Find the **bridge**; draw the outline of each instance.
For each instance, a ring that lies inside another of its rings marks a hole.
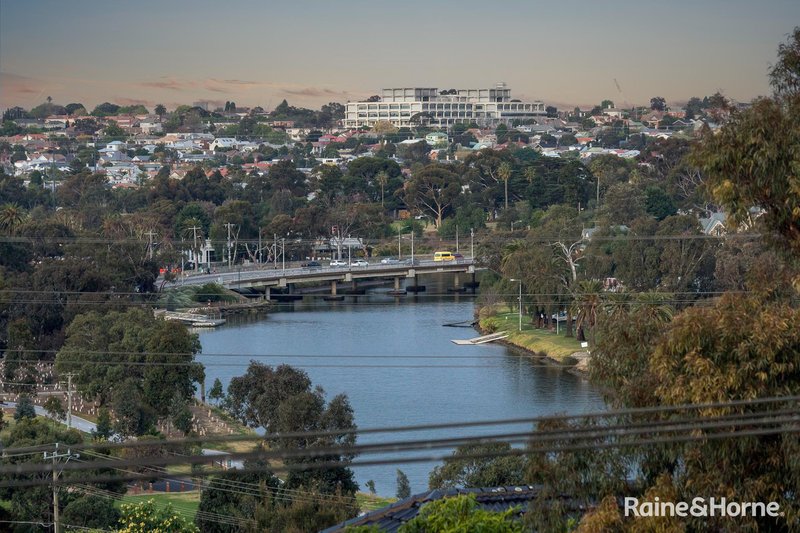
[[[167,284],[170,287],[216,283],[238,292],[246,292],[251,290],[264,291],[266,300],[271,298],[273,288],[292,293],[295,285],[299,283],[330,283],[330,295],[334,297],[338,296],[340,283],[350,283],[350,288],[342,292],[356,292],[358,281],[374,279],[394,279],[394,292],[405,293],[401,288],[401,279],[413,280],[408,290],[413,291],[419,287],[418,276],[426,274],[445,273],[454,273],[454,288],[460,288],[460,274],[469,274],[473,284],[476,269],[473,258],[465,258],[452,261],[435,261],[428,259],[417,259],[410,261],[385,264],[378,262],[372,262],[364,266],[347,265],[343,266],[306,266],[286,268],[273,265],[259,265],[253,269],[243,269],[218,273],[189,275]]]

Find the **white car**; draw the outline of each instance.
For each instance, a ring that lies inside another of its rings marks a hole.
[[[332,260],[329,265],[330,267],[334,267],[347,266],[348,262],[341,260]]]
[[[359,267],[367,267],[369,266],[369,262],[363,259],[359,259],[352,262],[352,266]]]
[[[397,258],[391,257],[388,257],[381,259],[380,263],[383,264],[399,264],[400,262]]]

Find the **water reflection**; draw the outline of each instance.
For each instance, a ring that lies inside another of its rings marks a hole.
[[[321,298],[308,296],[302,301],[281,305],[279,311],[262,318],[249,316],[233,317],[224,327],[200,333],[204,354],[198,360],[209,364],[206,374],[209,385],[218,376],[226,387],[231,377],[243,374],[251,358],[272,365],[286,363],[306,369],[314,383],[323,386],[329,397],[342,392],[349,395],[359,428],[531,417],[557,413],[577,413],[604,409],[599,391],[581,379],[555,368],[542,367],[539,361],[521,357],[501,345],[457,346],[450,339],[476,337],[473,329],[442,327],[447,323],[470,320],[473,315],[474,297],[462,294],[422,294],[398,298],[383,294],[349,297],[343,302],[324,302]],[[358,468],[356,474],[361,487],[369,479],[374,480],[379,494],[394,495],[396,467],[407,473],[415,493],[426,489],[430,462]],[[497,432],[497,428],[482,428],[437,430],[415,436],[434,438]],[[387,436],[363,436],[359,442],[375,442]],[[416,437],[402,433],[404,439]]]

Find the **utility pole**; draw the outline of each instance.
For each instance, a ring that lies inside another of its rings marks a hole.
[[[474,259],[474,228],[471,228],[470,233],[471,254],[471,259],[475,260]]]
[[[226,223],[225,225],[227,229],[227,237],[228,259],[228,266],[230,269],[231,265],[231,228],[234,224],[230,223]]]
[[[281,249],[282,267],[282,271],[284,275],[285,273],[285,238],[281,238]]]
[[[64,374],[67,378],[67,422],[68,428],[71,428],[72,416],[71,412],[72,410],[72,378],[74,375],[72,372]]]
[[[60,521],[59,498],[58,487],[57,483],[59,474],[57,466],[57,461],[62,458],[66,459],[65,463],[69,461],[69,459],[81,457],[77,454],[72,454],[69,448],[66,453],[59,454],[58,451],[59,443],[55,443],[55,449],[53,453],[44,452],[44,460],[51,459],[52,461],[53,491],[53,506],[54,504],[53,519],[54,533],[60,533]]]
[[[398,259],[402,259],[401,246],[401,239],[402,235],[400,232],[398,235]]]
[[[259,268],[261,268],[260,266],[262,262],[262,231],[260,227],[258,236],[259,240],[258,249],[258,260]]]
[[[600,188],[600,179],[598,175],[597,177],[597,181],[596,200],[596,204],[595,208],[596,212],[599,212],[599,208]]]
[[[458,226],[456,223],[456,251],[458,254],[459,250],[459,233]]]
[[[152,260],[153,256],[153,236],[158,235],[151,230],[147,232],[148,238],[148,257],[151,261]]]
[[[193,256],[194,262],[194,270],[197,271],[199,264],[199,255],[197,245],[197,230],[202,228],[195,226],[190,228],[193,232],[194,251],[193,252],[194,258]]]
[[[413,228],[412,226],[411,239],[411,261],[412,267],[414,264],[414,233]]]

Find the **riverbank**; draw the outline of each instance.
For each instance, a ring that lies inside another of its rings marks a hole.
[[[504,332],[509,336],[499,342],[522,351],[530,356],[545,359],[558,366],[568,367],[570,371],[585,377],[587,375],[589,354],[574,337],[566,337],[546,329],[536,328],[523,317],[522,328],[520,332],[518,313],[504,306],[490,314],[482,309],[478,323],[479,331],[484,334]]]

